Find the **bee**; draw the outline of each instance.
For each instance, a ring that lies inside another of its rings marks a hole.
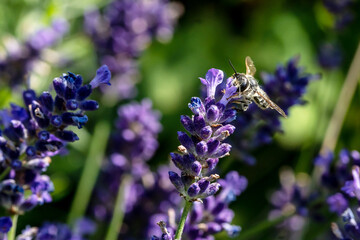
[[[262,109],[266,109],[268,108],[276,110],[280,114],[285,118],[287,118],[287,116],[283,110],[269,98],[267,94],[261,89],[257,81],[254,77],[256,70],[255,66],[251,58],[248,55],[245,60],[246,68],[246,73],[240,73],[236,71],[230,60],[229,62],[235,73],[232,76],[233,80],[232,84],[237,87],[237,92],[229,98],[236,98],[237,100],[233,102],[240,105],[241,110],[246,111],[251,103],[254,102]]]

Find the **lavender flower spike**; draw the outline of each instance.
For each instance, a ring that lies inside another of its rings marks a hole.
[[[235,127],[227,123],[235,119],[236,110],[229,106],[231,100],[222,98],[219,102],[215,100],[215,95],[218,90],[224,93],[224,96],[230,96],[234,94],[236,90],[231,84],[226,84],[225,89],[218,89],[223,81],[224,75],[223,71],[213,68],[207,72],[205,79],[200,78],[200,81],[207,87],[207,96],[204,100],[197,97],[192,97],[189,107],[194,114],[192,117],[186,116],[181,116],[181,122],[186,130],[190,133],[190,136],[184,132],[178,132],[178,138],[181,144],[178,148],[181,154],[173,153],[170,154],[172,160],[177,168],[181,169],[181,177],[177,174],[173,172],[169,172],[169,177],[174,186],[187,201],[199,201],[215,194],[220,189],[220,184],[215,182],[219,177],[217,174],[208,176],[209,172],[214,169],[220,158],[229,155],[231,145],[221,142],[235,131]]]

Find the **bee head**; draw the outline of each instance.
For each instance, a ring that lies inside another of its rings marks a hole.
[[[231,76],[235,79],[234,80],[232,83],[234,87],[235,86],[238,87],[240,92],[242,92],[246,90],[249,86],[249,79],[244,75],[246,74],[240,73],[235,73]]]

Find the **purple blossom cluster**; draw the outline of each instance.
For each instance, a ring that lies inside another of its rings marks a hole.
[[[354,16],[351,10],[352,5],[353,1],[351,0],[323,0],[323,3],[325,7],[330,13],[334,15],[335,19],[335,21],[334,26],[336,30],[340,30],[344,28],[350,23],[354,20]]]
[[[269,214],[268,219],[273,220],[283,216],[292,216],[283,221],[279,226],[280,228],[286,230],[286,239],[293,239],[289,236],[295,236],[301,231],[304,226],[306,222],[306,218],[311,214],[317,211],[313,211],[314,209],[309,210],[311,203],[316,199],[317,195],[312,195],[308,182],[306,180],[306,176],[300,177],[296,177],[292,170],[287,169],[280,172],[280,176],[281,188],[273,193],[271,196],[270,201],[273,207]]]
[[[333,153],[328,153],[327,155],[317,158],[315,163],[322,173],[321,176],[321,184],[330,190],[332,194],[327,199],[327,203],[331,212],[333,212],[342,217],[342,221],[344,222],[344,229],[341,231],[337,223],[332,223],[332,230],[334,234],[338,239],[344,240],[348,239],[353,240],[360,238],[359,217],[360,217],[359,213],[360,187],[360,153],[357,151],[349,151],[344,149],[339,154],[337,161],[333,165],[334,159]],[[353,213],[352,208],[356,208],[357,219]],[[356,204],[352,204],[351,199],[356,199]]]
[[[343,58],[343,54],[340,48],[337,44],[328,42],[330,43],[328,43],[322,44],[319,49],[318,56],[318,61],[321,67],[328,70],[335,69],[341,65]]]
[[[76,223],[74,228],[72,231],[66,224],[58,223],[44,223],[40,228],[27,226],[16,238],[16,240],[86,240],[89,235],[93,234],[96,228],[95,224],[91,221],[87,219],[79,219]],[[0,217],[0,240],[7,240],[7,234],[12,226],[12,220],[8,217]]]
[[[85,29],[92,39],[95,45],[99,57],[102,64],[107,64],[114,75],[113,84],[114,86],[109,93],[121,99],[134,97],[136,93],[134,86],[139,78],[138,68],[136,60],[149,45],[155,37],[161,42],[169,41],[172,37],[174,26],[181,12],[180,4],[176,3],[171,3],[167,0],[114,0],[107,6],[102,14],[97,10],[89,12],[85,17]]]
[[[65,20],[61,19],[55,19],[52,24],[51,27],[45,28],[38,31],[27,39],[23,44],[19,43],[12,43],[5,47],[7,51],[5,58],[0,59],[0,76],[1,82],[9,85],[13,87],[24,83],[27,79],[29,74],[33,68],[34,62],[40,59],[42,51],[58,42],[68,31],[68,24]]]
[[[221,191],[215,196],[210,196],[204,199],[203,198],[203,203],[195,202],[192,210],[186,223],[182,239],[197,240],[203,239],[210,240],[214,239],[213,235],[225,231],[229,237],[234,237],[238,235],[242,227],[231,224],[235,213],[228,207],[230,203],[236,200],[236,197],[240,195],[244,191],[247,186],[247,180],[245,177],[241,176],[235,171],[230,171],[225,177],[225,179],[220,179],[219,182],[222,187]],[[176,216],[172,214],[156,214],[152,220],[153,229],[152,227],[153,240],[169,240],[173,238],[175,226],[174,225],[175,219],[170,219]],[[164,226],[165,222],[160,224],[160,229],[155,227],[155,222],[159,222],[160,219],[167,219],[168,227]]]
[[[130,236],[142,238],[146,237],[146,229],[139,230],[133,228],[141,223],[146,227],[148,219],[145,217],[139,220],[137,216],[142,215],[150,216],[160,209],[166,209],[179,202],[180,197],[175,194],[167,175],[168,169],[159,168],[158,173],[152,173],[149,168],[146,162],[153,156],[158,146],[157,137],[162,128],[160,122],[160,113],[152,109],[152,104],[150,100],[146,99],[139,103],[134,102],[121,106],[118,110],[118,118],[115,123],[116,130],[111,137],[109,151],[109,155],[102,169],[98,180],[90,210],[97,220],[102,221],[107,221],[111,219],[115,201],[115,197],[114,192],[118,191],[120,183],[125,175],[131,175],[131,180],[127,186],[125,192],[125,216],[124,223],[127,227],[121,232],[120,236],[124,239],[131,239]],[[137,223],[130,223],[136,219]]]
[[[334,213],[339,216],[342,216],[345,226],[343,230],[340,229],[337,223],[332,223],[332,230],[335,236],[339,239],[356,239],[360,236],[359,223],[360,221],[355,218],[351,208],[355,207],[358,210],[360,197],[360,153],[356,151],[349,152],[348,150],[342,150],[336,160],[332,152],[318,156],[315,160],[316,171],[319,175],[319,186],[315,188],[310,188],[309,181],[294,181],[295,177],[289,171],[282,173],[281,177],[282,181],[282,189],[275,192],[272,196],[271,201],[275,208],[268,216],[272,219],[286,215],[292,216],[282,223],[281,227],[289,230],[290,234],[300,230],[305,223],[305,218],[309,217],[315,220],[324,220],[325,217],[323,209],[327,212]],[[350,198],[355,198],[357,202],[354,207]]]
[[[238,130],[232,136],[230,139],[234,147],[234,153],[237,154],[240,159],[248,164],[252,165],[256,163],[255,157],[251,155],[251,151],[263,145],[271,143],[274,134],[282,130],[280,121],[281,116],[273,113],[272,111],[265,111],[251,104],[248,110],[239,115],[233,123]],[[288,114],[289,108],[295,105],[300,105],[305,103],[301,98],[304,94],[309,83],[314,80],[319,79],[319,75],[315,75],[304,73],[304,69],[298,66],[299,57],[295,57],[290,60],[284,65],[279,65],[276,69],[274,74],[266,73],[262,73],[261,77],[264,83],[261,87],[277,105],[278,105]]]
[[[90,95],[93,89],[97,87],[101,84],[108,84],[111,76],[108,68],[104,65],[98,69],[94,78],[89,84],[82,85],[82,76],[69,73],[53,80],[53,84],[56,94],[54,99],[50,93],[46,91],[37,96],[34,90],[27,90],[23,92],[24,107],[12,104],[10,108],[0,111],[0,205],[9,211],[10,214],[22,214],[36,206],[51,201],[50,193],[54,189],[53,184],[48,176],[42,174],[47,168],[51,161],[50,157],[62,152],[67,142],[77,141],[79,139],[75,132],[66,129],[72,125],[81,128],[89,120],[84,112],[96,110],[99,106],[96,101],[87,99]]]
[[[237,111],[231,105],[237,90],[232,77],[228,78],[226,83],[222,84],[224,79],[224,73],[220,70],[212,68],[206,74],[205,79],[200,78],[201,82],[206,88],[206,96],[204,100],[197,97],[193,97],[188,105],[194,115],[190,116],[183,115],[180,119],[182,124],[189,134],[179,131],[178,138],[181,144],[178,148],[179,153],[170,153],[171,159],[175,166],[181,171],[180,175],[173,171],[169,171],[169,179],[183,198],[188,202],[195,202],[189,218],[184,229],[184,239],[213,239],[213,234],[226,230],[230,236],[234,236],[240,231],[240,227],[234,226],[230,224],[234,215],[232,211],[228,208],[228,204],[246,188],[247,184],[247,180],[243,177],[239,176],[236,172],[231,172],[227,175],[225,180],[220,179],[217,183],[220,175],[212,174],[220,158],[228,156],[232,145],[222,142],[234,132],[235,127],[229,123],[235,120]],[[163,219],[167,219],[168,229],[165,221],[158,222],[161,232],[154,233],[152,239],[164,239],[169,240],[174,238],[173,234],[176,227],[174,217],[177,214],[168,214],[168,217],[162,215]],[[222,192],[215,196],[222,184],[223,188]]]
[[[194,115],[190,117],[185,115],[181,116],[181,123],[191,136],[184,132],[178,131],[178,138],[181,144],[178,148],[180,153],[170,153],[172,161],[181,172],[181,174],[171,171],[169,173],[169,178],[175,187],[186,201],[194,201],[203,199],[215,194],[219,189],[221,185],[215,181],[220,177],[216,174],[211,174],[222,157],[228,156],[232,145],[222,142],[234,132],[235,127],[228,123],[233,121],[236,117],[236,110],[230,107],[230,102],[237,89],[232,83],[234,79],[230,77],[227,81],[223,96],[220,100],[215,99],[216,88],[223,82],[224,74],[221,70],[212,68],[207,73],[205,79],[200,78],[201,82],[207,87],[207,97],[203,100],[197,97],[193,97],[188,105]]]

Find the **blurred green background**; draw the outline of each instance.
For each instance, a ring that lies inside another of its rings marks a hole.
[[[305,67],[307,73],[322,73],[322,79],[311,84],[305,97],[307,105],[293,107],[290,111],[288,119],[283,119],[284,134],[277,134],[275,143],[257,150],[254,154],[258,160],[257,165],[251,167],[240,163],[238,159],[234,159],[226,171],[235,170],[249,179],[249,187],[231,207],[236,211],[235,224],[241,225],[244,231],[254,226],[265,219],[270,208],[269,199],[270,193],[280,186],[278,178],[279,169],[284,165],[293,167],[295,171],[311,173],[313,158],[317,155],[330,117],[337,100],[338,95],[360,38],[358,17],[343,31],[333,31],[334,17],[324,7],[321,1],[248,0],[194,1],[181,1],[184,6],[184,13],[180,19],[171,42],[164,44],[154,41],[139,59],[141,74],[141,81],[137,86],[139,93],[136,99],[149,98],[153,101],[155,109],[161,110],[163,129],[159,139],[160,145],[156,155],[150,162],[155,171],[157,165],[169,163],[169,152],[174,151],[178,144],[176,131],[182,129],[179,119],[180,114],[190,114],[187,104],[192,96],[199,96],[200,84],[198,77],[203,77],[209,68],[218,68],[231,75],[232,71],[228,63],[229,58],[240,72],[244,70],[244,60],[246,56],[251,56],[258,70],[257,77],[261,71],[273,72],[278,63],[284,63],[294,56],[300,55],[300,66]],[[3,42],[12,38],[23,40],[38,29],[49,25],[54,17],[63,17],[70,22],[70,32],[63,40],[48,52],[49,56],[38,65],[31,77],[31,85],[38,92],[45,89],[55,76],[68,71],[81,74],[86,81],[91,79],[98,64],[94,47],[83,31],[83,11],[94,6],[103,7],[108,1],[92,0],[0,0],[0,49],[4,47]],[[28,225],[38,226],[45,220],[65,221],[82,170],[89,140],[95,124],[102,117],[112,125],[116,116],[116,108],[127,101],[114,105],[103,101],[100,111],[89,115],[90,120],[85,131],[79,132],[81,141],[70,146],[70,154],[64,157],[55,157],[48,172],[54,182],[56,190],[53,194],[54,202],[37,208],[20,218],[18,230]],[[343,126],[337,148],[360,149],[359,92],[357,88]],[[329,41],[338,43],[343,52],[343,61],[339,69],[328,71],[321,69],[317,62],[318,49],[321,44]],[[0,91],[0,106],[5,107],[11,102],[20,102],[18,94],[3,87]],[[320,230],[326,226],[319,225],[306,230],[302,239],[324,239]],[[281,239],[273,227],[252,239]],[[53,67],[51,55],[67,58],[68,64],[62,67]],[[360,13],[360,4],[353,4],[353,13]],[[229,156],[221,161],[231,161]]]

